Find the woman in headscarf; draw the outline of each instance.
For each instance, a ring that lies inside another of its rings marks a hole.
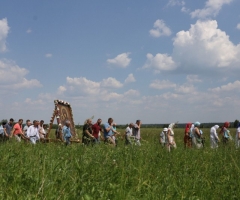
[[[199,149],[203,147],[203,143],[200,129],[200,122],[195,122],[194,125],[194,127],[192,135],[192,141],[193,147],[197,148],[198,149]]]
[[[240,146],[240,122],[239,122],[237,127],[236,134],[236,148],[239,148]]]
[[[219,134],[222,135],[222,140],[223,144],[227,144],[229,140],[232,140],[232,138],[230,134],[230,131],[226,129],[230,126],[230,123],[229,122],[225,122],[223,126],[221,128]]]
[[[212,149],[213,147],[213,149],[218,147],[218,143],[220,142],[219,138],[217,134],[217,130],[219,127],[220,126],[216,125],[212,127],[211,126],[210,133],[210,145]]]
[[[191,123],[187,123],[185,128],[184,143],[184,147],[187,148],[185,147],[191,148],[192,147],[192,143],[191,134],[190,136],[191,130],[190,131],[191,127]]]
[[[173,130],[175,126],[175,123],[171,123],[168,128],[167,134],[167,138],[168,142],[167,147],[168,151],[170,152],[173,147],[175,149],[177,147],[175,141],[174,136],[174,132]]]
[[[162,132],[161,131],[159,141],[163,148],[164,147],[165,147],[167,139],[167,136],[168,128],[164,128]]]

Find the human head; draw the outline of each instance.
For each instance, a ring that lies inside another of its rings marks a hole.
[[[40,122],[40,126],[42,126],[44,124],[44,120],[41,120]]]
[[[100,125],[101,125],[102,121],[100,118],[97,120],[97,124]]]
[[[113,125],[115,128],[117,124],[115,123],[113,123]]]
[[[87,119],[87,124],[91,125],[92,123],[92,119]]]
[[[132,123],[130,123],[129,126],[131,128],[135,125]]]
[[[198,121],[194,123],[195,128],[196,127],[200,127],[200,121],[199,123]]]
[[[39,125],[39,121],[38,120],[34,120],[33,123],[34,127],[37,127]]]
[[[111,118],[109,118],[108,121],[109,124],[111,125],[113,121],[113,119]]]
[[[23,123],[23,119],[19,119],[18,122],[20,124],[22,124]]]
[[[215,127],[216,131],[219,127],[219,125],[214,125],[214,129]]]
[[[65,124],[68,128],[70,125],[70,121],[68,119],[65,123]]]
[[[43,124],[43,128],[46,129],[47,128],[47,124]]]
[[[137,125],[141,124],[141,120],[136,120],[136,124],[139,124]]]
[[[11,119],[10,117],[9,124],[13,124],[14,123],[14,119],[12,117]]]
[[[225,122],[223,127],[227,128],[231,125],[230,124],[229,122]]]
[[[26,125],[29,126],[31,125],[31,121],[29,120],[30,119],[26,120]]]

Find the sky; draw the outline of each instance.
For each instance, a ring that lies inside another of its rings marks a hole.
[[[100,117],[105,123],[110,116],[119,124],[126,124],[140,119],[145,124],[169,123],[178,121],[181,123],[198,121],[202,122],[217,122],[232,121],[239,119],[240,95],[240,0],[154,0],[150,1],[140,0],[136,1],[90,0],[73,1],[57,0],[44,1],[40,0],[1,0],[0,7],[0,118],[5,119],[43,119],[47,123],[51,118],[54,107],[54,100],[59,99],[69,102],[72,108],[75,124],[83,124],[84,120],[94,115],[94,122]]]

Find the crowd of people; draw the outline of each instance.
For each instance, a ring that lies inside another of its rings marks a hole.
[[[34,120],[32,123],[30,120],[26,120],[25,126],[23,128],[23,119],[19,119],[16,124],[12,118],[7,122],[3,122],[0,126],[0,137],[1,141],[6,141],[13,137],[20,143],[22,139],[30,141],[32,144],[36,144],[37,141],[47,141],[48,130],[47,126],[43,120]],[[83,127],[82,138],[82,143],[85,145],[93,144],[98,144],[102,141],[109,143],[114,146],[117,146],[118,142],[118,137],[122,134],[117,131],[116,124],[112,118],[109,118],[107,122],[103,124],[101,119],[98,119],[96,123],[92,125],[92,119],[87,119]],[[185,148],[195,148],[199,149],[204,147],[205,142],[205,138],[201,129],[200,128],[200,122],[193,123],[186,123],[184,138],[183,139]],[[228,129],[230,126],[230,122],[225,122],[221,128],[217,124],[210,128],[210,147],[214,149],[218,147],[220,139],[225,146],[229,141],[234,140]],[[136,120],[136,123],[129,123],[125,130],[124,134],[122,135],[125,139],[125,145],[129,145],[133,144],[141,146],[141,120]],[[172,122],[168,127],[169,128],[164,128],[160,135],[159,141],[162,146],[167,148],[169,152],[177,147],[174,137],[174,129],[177,124]],[[71,142],[72,134],[70,126],[71,125],[70,121],[66,120],[64,125],[59,124],[56,133],[56,139],[62,139],[68,146]],[[237,127],[236,134],[235,143],[236,141],[236,147],[240,147],[240,122]],[[220,128],[219,132],[216,131]]]
[[[188,123],[186,124],[184,137],[183,139],[185,148],[195,148],[200,149],[204,147],[205,142],[205,138],[203,134],[203,132],[200,128],[200,122],[196,122],[194,123]],[[219,143],[220,141],[220,137],[221,137],[223,145],[226,145],[229,141],[233,140],[233,138],[228,129],[230,127],[230,123],[229,122],[225,122],[221,128],[219,126],[220,125],[214,125],[210,130],[210,147],[213,149],[218,148]],[[175,123],[171,123],[168,128],[164,128],[162,132],[160,134],[160,140],[159,138],[160,143],[163,147],[167,147],[168,151],[177,147],[174,138],[174,134],[173,130],[176,125]],[[240,122],[237,127],[235,141],[236,147],[239,148],[240,146]],[[219,127],[220,129],[219,134],[217,131]]]

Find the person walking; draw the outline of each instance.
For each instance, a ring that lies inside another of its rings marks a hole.
[[[189,148],[193,147],[192,146],[191,130],[191,127],[192,123],[187,123],[185,128],[184,141],[184,146],[186,150],[187,146]]]
[[[236,141],[236,148],[239,148],[240,146],[240,122],[239,122],[237,127],[236,134],[235,143]]]
[[[215,126],[211,127],[210,132],[210,146],[213,150],[214,149],[218,147],[218,143],[220,142],[217,132],[217,129],[220,127],[217,125],[213,125]]]
[[[164,128],[162,132],[161,131],[159,141],[162,147],[165,147],[167,144],[167,136],[168,128]]]
[[[135,144],[139,146],[141,146],[141,141],[140,143],[141,137],[141,132],[140,131],[142,122],[140,121],[142,120],[136,120],[136,122],[133,127],[132,129],[133,135],[135,138]]]
[[[203,143],[201,134],[200,129],[200,122],[195,122],[194,124],[194,128],[192,134],[192,143],[193,147],[198,149],[203,148]]]
[[[23,119],[19,119],[18,122],[19,123],[16,123],[13,127],[11,135],[15,135],[14,136],[18,142],[21,142],[21,138],[23,134],[22,129],[22,127]]]
[[[34,120],[33,123],[33,125],[29,126],[27,130],[27,136],[29,139],[31,143],[35,145],[37,140],[41,139],[40,138],[39,133],[39,122],[38,120]]]
[[[70,144],[70,142],[71,144],[70,139],[72,136],[70,128],[70,121],[67,120],[65,123],[65,126],[63,126],[63,136],[66,146]]]
[[[171,149],[176,149],[177,147],[174,137],[174,133],[173,129],[175,128],[175,123],[171,123],[168,128],[167,135],[168,145],[167,143],[167,148],[170,153]]]

